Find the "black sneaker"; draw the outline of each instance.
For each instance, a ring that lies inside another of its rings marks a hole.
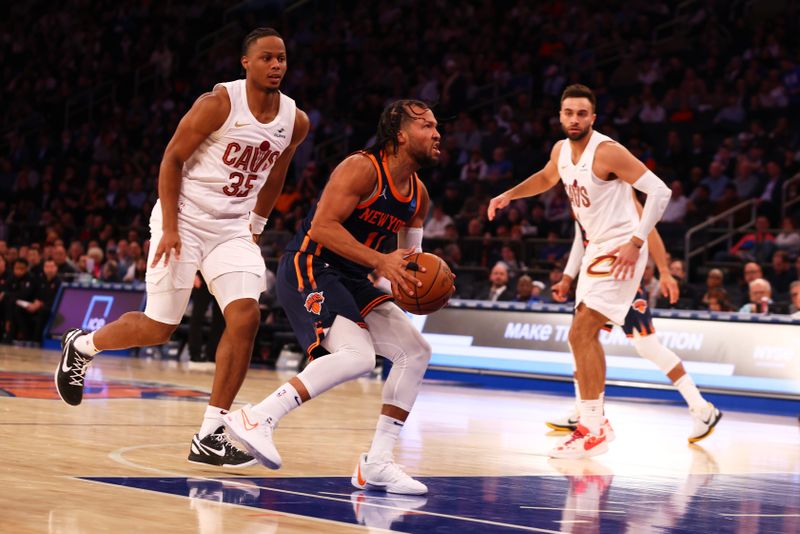
[[[74,346],[74,342],[78,337],[88,333],[80,329],[70,329],[64,333],[61,340],[62,356],[55,374],[55,385],[61,399],[68,404],[75,406],[80,404],[83,396],[85,371],[94,357],[80,353]]]
[[[188,458],[189,462],[223,467],[236,468],[248,467],[256,464],[257,460],[249,454],[235,446],[224,432],[224,427],[220,426],[216,431],[202,439],[196,433],[193,437]]]

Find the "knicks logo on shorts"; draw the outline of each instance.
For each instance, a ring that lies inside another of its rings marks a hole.
[[[318,292],[314,292],[309,294],[306,299],[304,305],[306,310],[311,313],[318,315],[320,314],[322,305],[325,299],[322,291]]]
[[[647,301],[643,299],[636,299],[632,304],[632,308],[636,310],[639,314],[644,314],[647,308]]]
[[[612,255],[602,255],[593,259],[587,268],[587,275],[594,277],[603,277],[611,275],[611,267],[616,259],[616,256]]]

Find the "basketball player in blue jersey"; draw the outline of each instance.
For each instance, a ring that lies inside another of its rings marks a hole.
[[[418,495],[427,493],[427,487],[403,472],[393,460],[393,447],[415,402],[432,350],[391,296],[372,286],[367,274],[385,277],[392,284],[393,292],[411,292],[415,279],[407,269],[406,255],[421,249],[424,222],[429,202],[427,190],[415,173],[419,168],[438,161],[440,137],[435,116],[426,104],[413,100],[399,100],[387,106],[380,117],[375,147],[351,155],[334,169],[316,207],[310,211],[279,263],[277,293],[297,338],[312,362],[299,374],[255,406],[248,405],[223,417],[228,430],[264,465],[275,470],[283,463],[271,436],[282,416],[335,386],[368,373],[374,368],[376,352],[394,363],[383,389],[383,405],[370,450],[360,456],[351,481],[357,488]],[[386,251],[389,238],[397,233],[398,250]]]
[[[260,320],[258,298],[266,286],[266,269],[257,242],[281,190],[293,154],[309,131],[309,119],[292,99],[278,91],[287,69],[286,47],[278,32],[271,28],[259,28],[249,33],[243,41],[241,63],[247,78],[216,85],[210,93],[202,94],[182,119],[164,152],[158,180],[158,199],[150,218],[151,242],[146,276],[147,302],[144,312],[130,312],[90,334],[76,328],[65,333],[62,343],[62,357],[54,377],[60,398],[72,406],[82,402],[85,371],[99,351],[165,344],[183,318],[198,269],[203,274],[224,315],[226,326],[215,353],[216,369],[209,404],[199,431],[193,438],[188,458],[191,462],[226,467],[245,467],[256,463],[252,457],[233,445],[224,434],[222,416],[229,410],[246,374]]]
[[[648,303],[648,296],[644,287],[640,286],[622,325],[623,330],[627,337],[631,338],[636,352],[642,357],[654,363],[670,380],[675,386],[688,405],[693,425],[688,437],[689,443],[695,443],[709,436],[722,417],[722,412],[703,398],[690,375],[688,375],[679,357],[672,351],[663,345],[655,334],[652,316]],[[573,282],[578,274],[588,241],[586,234],[581,224],[576,219],[574,241],[562,279],[552,287],[553,300],[565,302]],[[673,303],[679,299],[679,286],[669,271],[666,250],[658,231],[654,229],[648,236],[648,249],[659,271],[659,284],[661,293]],[[578,408],[580,401],[580,390],[577,377],[574,378],[576,402],[573,412],[563,417],[552,419],[546,422],[547,426],[555,430],[574,431],[578,424]],[[609,332],[613,326],[608,324],[603,328]],[[641,214],[641,206],[635,199],[637,209]],[[611,426],[606,422],[607,429]]]

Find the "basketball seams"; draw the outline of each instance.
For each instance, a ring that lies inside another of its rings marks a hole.
[[[419,299],[426,296],[431,290],[434,286],[434,282],[437,280],[440,269],[441,271],[442,261],[438,257],[436,258],[440,260],[437,263],[437,270],[431,279],[431,282],[425,293],[421,295],[417,292],[417,296],[416,294],[418,304],[419,306]]]

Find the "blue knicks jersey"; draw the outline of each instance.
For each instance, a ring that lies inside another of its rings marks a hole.
[[[395,188],[392,182],[384,154],[378,151],[357,153],[370,159],[376,169],[378,178],[375,190],[369,198],[359,203],[351,214],[343,223],[343,227],[356,239],[366,246],[380,252],[385,252],[385,245],[389,237],[394,235],[415,216],[420,207],[420,184],[416,173],[409,178],[410,184],[408,196],[402,196]],[[308,233],[317,208],[316,204],[305,218],[300,229],[284,250],[288,253],[312,254],[326,263],[351,275],[366,276],[372,269],[354,262],[335,253],[312,240]]]

